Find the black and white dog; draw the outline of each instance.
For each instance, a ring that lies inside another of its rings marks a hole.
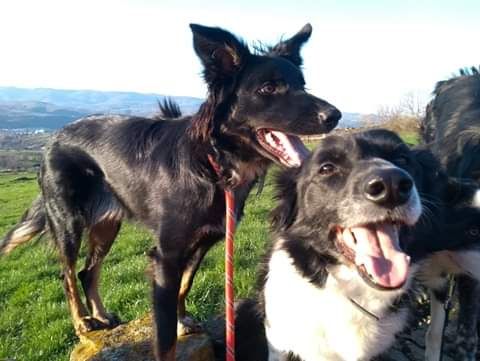
[[[273,212],[274,241],[267,258],[261,282],[259,319],[263,320],[268,348],[268,361],[287,360],[293,355],[304,361],[335,360],[367,360],[382,353],[393,343],[395,335],[402,330],[407,321],[408,309],[403,297],[410,286],[416,267],[402,249],[402,245],[411,242],[411,230],[421,216],[422,204],[416,184],[424,184],[422,166],[417,161],[415,155],[397,135],[385,130],[371,130],[347,136],[329,136],[322,141],[300,170],[286,171],[279,178],[278,196],[279,204]]]
[[[428,258],[420,273],[421,280],[431,289],[431,322],[426,339],[426,360],[431,361],[439,361],[443,326],[445,319],[445,311],[442,304],[446,298],[447,288],[446,274],[456,274],[459,298],[459,310],[456,346],[456,360],[476,361],[477,337],[477,322],[480,304],[480,170],[480,73],[477,68],[461,71],[460,76],[438,83],[434,91],[435,96],[428,106],[425,119],[422,125],[422,135],[424,140],[450,176],[462,179],[463,185],[450,190],[446,208],[438,205],[438,200],[432,200],[434,208],[442,208],[444,213],[440,218],[439,230],[429,242],[429,251],[438,251]]]

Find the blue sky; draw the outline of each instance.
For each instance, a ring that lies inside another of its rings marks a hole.
[[[380,106],[397,104],[407,92],[416,92],[427,101],[436,81],[446,78],[461,67],[480,64],[480,1],[461,0],[453,1],[387,1],[321,1],[265,1],[239,0],[235,2],[220,1],[100,0],[1,0],[0,5],[0,86],[43,87],[71,89],[121,90],[204,97],[206,89],[200,77],[201,67],[193,51],[188,24],[192,22],[226,28],[250,42],[257,40],[274,43],[282,36],[292,35],[309,21],[313,26],[313,36],[303,49],[307,87],[315,94],[331,102],[344,111],[375,112]]]

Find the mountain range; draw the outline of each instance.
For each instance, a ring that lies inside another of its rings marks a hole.
[[[147,94],[132,92],[113,92],[86,90],[64,90],[43,88],[31,89],[12,87],[0,87],[0,129],[9,130],[19,129],[28,130],[55,130],[85,115],[102,113],[113,114],[122,114],[144,116],[150,116],[158,112],[158,102],[166,98],[166,95],[156,94]],[[203,99],[185,96],[170,96],[174,101],[178,103],[183,113],[188,114],[194,113],[203,101]],[[359,127],[362,115],[358,113],[344,113],[339,127]]]

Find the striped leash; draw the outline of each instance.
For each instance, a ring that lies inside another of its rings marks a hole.
[[[234,252],[234,236],[236,224],[235,203],[233,192],[230,190],[225,190],[226,210],[226,232],[225,255],[225,291],[226,313],[226,361],[235,361],[235,321],[234,298],[234,286],[233,282],[234,276],[234,266],[233,262]]]
[[[226,217],[225,248],[225,290],[226,322],[226,361],[235,361],[235,321],[234,298],[234,286],[233,282],[234,278],[234,236],[236,224],[235,201],[233,191],[227,188],[225,191]],[[209,154],[208,159],[212,167],[219,177],[221,174],[220,167],[213,157],[213,156]]]

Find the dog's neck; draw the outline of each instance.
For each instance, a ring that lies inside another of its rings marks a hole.
[[[212,146],[210,151],[207,155],[208,162],[219,181],[224,187],[233,188],[252,181],[265,174],[266,170],[271,162],[268,160],[258,160],[258,159],[250,161],[234,157],[230,153],[217,151],[216,147]]]

